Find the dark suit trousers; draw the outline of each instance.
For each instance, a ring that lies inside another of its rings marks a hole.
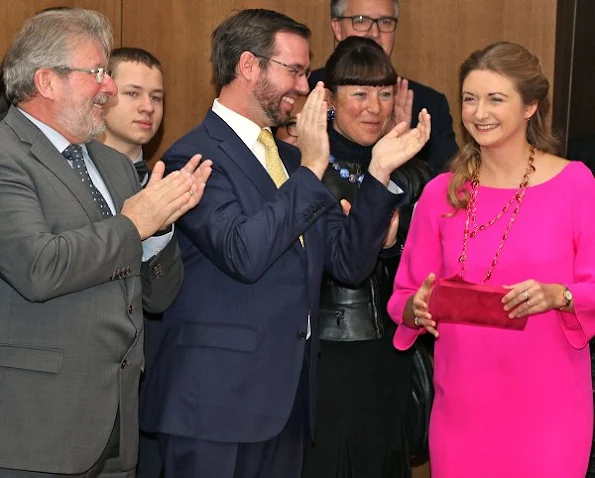
[[[162,466],[158,444],[155,433],[146,433],[140,430],[139,439],[139,453],[137,469],[137,478],[161,478]],[[162,314],[145,314],[144,318],[145,340],[144,344],[145,360],[145,374],[141,376],[140,389],[140,399],[143,400],[143,392],[145,384],[144,378],[152,366],[163,333],[162,326]]]
[[[304,363],[293,407],[287,423],[279,435],[263,442],[249,443],[229,443],[213,442],[163,434],[157,434],[166,478],[300,478],[301,474],[308,436],[308,366]]]
[[[113,428],[105,448],[97,461],[89,470],[82,474],[68,475],[28,471],[0,468],[0,478],[55,478],[59,477],[82,478],[135,478],[135,470],[121,470],[119,455],[120,437],[120,421],[118,412]]]

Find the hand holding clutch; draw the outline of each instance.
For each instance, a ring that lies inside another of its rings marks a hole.
[[[522,330],[526,327],[527,317],[510,319],[501,300],[508,291],[502,287],[495,287],[469,283],[457,276],[450,279],[439,279],[436,284],[431,294],[429,302],[429,311],[433,319],[438,323],[442,322],[449,323],[485,326],[518,330]]]

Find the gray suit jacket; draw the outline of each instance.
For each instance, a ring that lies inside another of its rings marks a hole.
[[[139,234],[130,220],[119,214],[103,221],[90,195],[67,162],[40,130],[13,107],[0,125],[0,467],[66,474],[83,472],[94,464],[106,445],[119,407],[121,416],[121,458],[126,469],[136,464],[138,431],[137,419],[139,375],[143,366],[143,307],[149,312],[162,312],[173,301],[181,285],[182,269],[177,241],[173,240],[152,261],[141,265],[142,248]],[[124,200],[140,189],[134,167],[125,156],[97,142],[87,143],[89,153],[106,184],[117,210],[121,210]]]

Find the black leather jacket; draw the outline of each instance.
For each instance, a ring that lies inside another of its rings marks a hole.
[[[328,275],[324,275],[321,294],[319,319],[320,327],[320,339],[338,341],[377,340],[386,334],[385,327],[390,327],[390,333],[394,332],[394,326],[386,314],[386,306],[391,293],[393,280],[409,226],[414,203],[418,200],[425,185],[432,177],[431,169],[426,163],[414,157],[391,175],[391,179],[401,187],[409,197],[408,206],[401,208],[397,242],[395,246],[380,253],[375,270],[359,287],[349,287],[336,281]],[[355,199],[359,188],[358,184],[342,178],[330,165],[322,180],[338,199],[346,199],[352,203]],[[353,157],[354,161],[346,161],[338,159],[340,166],[358,174],[366,171],[368,162],[362,161],[362,157],[366,156],[364,149],[371,155],[371,148],[365,148],[350,142],[350,148],[354,148],[356,152]],[[340,149],[342,157],[346,157],[345,147],[347,140],[330,131],[331,151],[334,155],[334,149]],[[334,148],[337,142],[341,143],[339,148]]]

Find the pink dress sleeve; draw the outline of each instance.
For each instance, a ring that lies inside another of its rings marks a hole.
[[[405,350],[411,347],[420,333],[426,329],[413,329],[403,324],[403,312],[408,299],[414,294],[432,271],[439,277],[442,265],[442,248],[440,230],[440,219],[444,211],[448,211],[446,198],[448,182],[451,174],[442,174],[427,184],[414,211],[410,228],[397,273],[395,279],[393,292],[388,304],[387,309],[390,316],[399,325],[393,339],[393,345],[400,350]]]
[[[559,199],[568,205],[567,213],[571,213],[574,229],[573,233],[574,249],[574,281],[570,284],[564,284],[572,291],[575,313],[573,314],[563,312],[559,314],[561,326],[569,343],[576,348],[582,348],[586,346],[590,338],[595,337],[595,180],[590,170],[580,162],[573,167],[576,171],[570,185],[572,189],[562,192]]]

